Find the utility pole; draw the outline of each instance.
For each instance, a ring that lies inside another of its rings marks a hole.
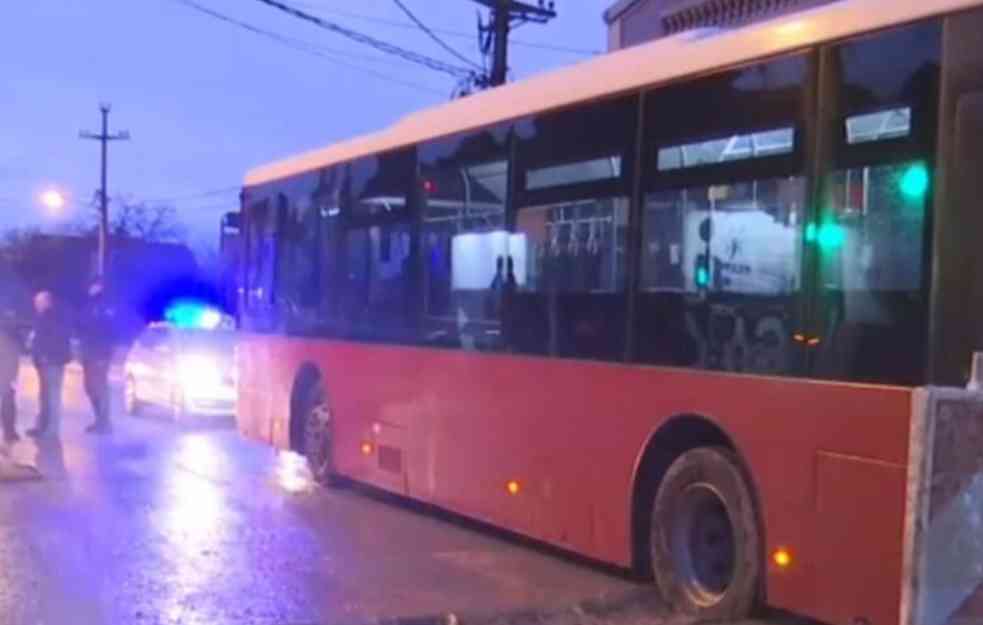
[[[492,87],[504,84],[507,80],[508,64],[508,39],[511,29],[527,22],[546,23],[557,16],[554,1],[541,0],[535,5],[517,0],[473,0],[491,10],[490,24],[479,26],[483,37],[482,49],[487,54],[492,45],[493,64],[486,83]]]
[[[86,131],[80,131],[80,138],[101,141],[101,175],[100,200],[100,209],[98,235],[98,254],[97,263],[99,276],[105,278],[107,274],[109,251],[109,230],[108,211],[107,174],[108,142],[118,140],[126,140],[130,138],[129,132],[124,130],[114,134],[109,134],[108,125],[108,118],[111,108],[109,104],[101,104],[100,109],[102,117],[102,131],[98,134]]]

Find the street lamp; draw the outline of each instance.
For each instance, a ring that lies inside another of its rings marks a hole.
[[[63,193],[58,190],[53,188],[49,188],[41,192],[39,196],[39,200],[42,206],[53,216],[59,216],[65,207],[67,203],[66,199]]]

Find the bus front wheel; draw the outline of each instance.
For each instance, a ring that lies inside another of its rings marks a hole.
[[[741,619],[752,614],[758,600],[762,570],[760,533],[751,492],[735,454],[723,446],[692,449],[678,457],[670,466],[656,494],[651,516],[650,545],[653,575],[664,599],[676,610],[702,619],[723,620]]]
[[[333,418],[329,407],[325,390],[322,383],[318,382],[312,386],[308,393],[303,412],[304,428],[303,451],[314,479],[323,485],[332,486],[336,484],[337,480],[334,462],[334,453]]]

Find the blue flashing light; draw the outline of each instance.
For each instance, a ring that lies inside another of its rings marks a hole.
[[[165,320],[180,328],[212,330],[218,328],[222,321],[222,314],[217,310],[200,302],[192,300],[177,300],[167,307],[164,316]]]

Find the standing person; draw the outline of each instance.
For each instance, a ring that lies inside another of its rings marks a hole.
[[[16,442],[19,438],[16,429],[16,389],[21,353],[21,345],[19,337],[13,324],[9,323],[0,326],[0,421],[2,425],[4,441],[8,443]]]
[[[88,299],[79,318],[79,332],[85,391],[91,403],[95,418],[93,423],[85,430],[91,433],[107,433],[111,430],[110,409],[109,373],[115,344],[116,324],[116,314],[105,292],[105,284],[101,278],[97,278],[91,282],[88,291]]]
[[[62,393],[65,366],[70,359],[70,328],[50,291],[41,291],[35,295],[34,302],[35,313],[34,336],[31,347],[32,356],[40,384],[40,411],[36,426],[28,431],[28,435],[35,437],[48,435],[55,438],[59,437],[62,406]]]

